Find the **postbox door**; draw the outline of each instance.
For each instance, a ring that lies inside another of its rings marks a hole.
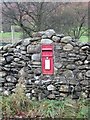
[[[49,48],[54,46],[50,46],[46,45],[48,46],[41,46],[43,47],[42,52],[42,73],[45,74],[53,74],[54,73],[54,69],[53,56],[53,48]],[[47,47],[47,49],[43,49],[46,47]]]

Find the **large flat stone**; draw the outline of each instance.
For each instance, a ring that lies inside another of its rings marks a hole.
[[[28,45],[27,48],[27,53],[35,53],[35,46],[33,45]]]
[[[6,72],[2,71],[0,71],[0,77],[2,77],[6,76]]]
[[[7,76],[6,79],[8,82],[12,82],[13,83],[17,82],[17,79],[15,77],[11,76]]]
[[[41,39],[41,43],[44,44],[50,44],[54,42],[50,39]]]
[[[54,34],[55,36],[55,31],[53,29],[49,29],[45,31],[45,35],[49,38],[51,38]]]
[[[55,95],[53,94],[51,94],[47,96],[49,97],[47,98],[51,99],[55,99]]]
[[[89,77],[90,77],[90,71],[89,69],[86,73],[86,76]]]
[[[52,40],[55,42],[60,42],[60,37],[54,36],[53,35]]]
[[[68,43],[69,44],[66,44],[63,48],[64,51],[69,51],[73,50],[73,46],[72,45]]]
[[[62,92],[69,92],[69,86],[67,85],[61,85],[59,91]]]
[[[68,69],[73,70],[77,67],[73,64],[70,64],[65,67]]]
[[[6,59],[7,62],[11,62],[13,60],[13,56],[7,56]]]
[[[32,60],[35,61],[40,61],[41,59],[41,55],[39,54],[33,54],[31,57]]]
[[[30,39],[32,38],[27,38],[22,41],[22,45],[27,46],[29,43],[30,45]]]
[[[62,38],[61,41],[61,42],[66,43],[70,42],[72,39],[70,36],[66,36]]]
[[[51,84],[47,86],[47,89],[48,91],[55,90],[55,86]]]
[[[56,63],[54,64],[56,68],[60,69],[62,66],[62,64],[60,63]]]
[[[73,79],[74,77],[73,71],[69,70],[67,70],[63,73],[65,77],[69,79]]]

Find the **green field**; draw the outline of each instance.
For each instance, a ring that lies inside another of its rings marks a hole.
[[[90,41],[89,39],[90,37],[86,36],[81,36],[80,41],[82,42],[86,42]]]
[[[0,39],[1,37],[4,38],[11,38],[12,36],[11,32],[5,32],[7,33],[2,33],[4,34],[0,33]],[[22,34],[21,32],[14,32],[14,37],[16,38],[20,38]]]
[[[12,38],[11,32],[7,32],[2,34],[0,32],[0,38],[5,38],[3,39]],[[80,41],[82,42],[86,42],[90,41],[88,37],[89,36],[81,36]],[[14,38],[21,38],[22,34],[21,32],[15,32],[14,34]]]

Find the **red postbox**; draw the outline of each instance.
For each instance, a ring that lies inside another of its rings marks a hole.
[[[42,73],[45,74],[50,74],[50,75],[54,73],[54,66],[53,53],[53,47],[54,49],[53,44],[42,44],[41,51],[42,49],[42,59],[41,57],[42,61],[41,59],[42,63]]]

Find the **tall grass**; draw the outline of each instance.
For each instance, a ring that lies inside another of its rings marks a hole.
[[[67,98],[63,100],[51,100],[45,99],[41,101],[30,100],[30,99],[26,97],[25,92],[25,90],[22,84],[21,83],[17,83],[19,84],[17,85],[15,93],[9,96],[3,96],[2,101],[3,102],[0,102],[1,107],[2,105],[3,117],[4,119],[13,118],[17,118],[15,117],[22,118],[39,118],[37,117],[42,118],[72,118],[76,119],[79,118],[83,119],[88,118],[89,112],[88,113],[89,109],[90,103],[88,100],[84,99],[73,100],[69,98]]]

